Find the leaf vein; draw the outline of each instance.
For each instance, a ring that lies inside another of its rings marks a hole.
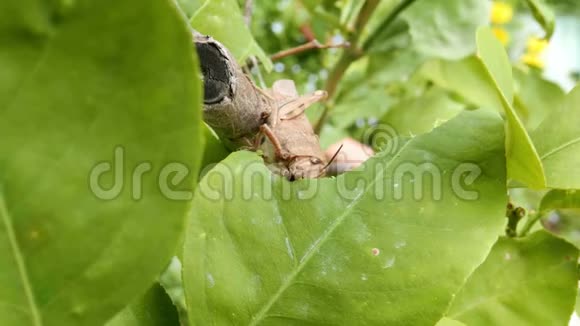
[[[565,149],[574,145],[578,143],[580,143],[580,136],[579,138],[573,139],[549,151],[545,154],[541,156],[542,161],[543,160],[561,151],[565,150]]]
[[[304,255],[296,269],[293,270],[271,298],[253,318],[249,325],[252,326],[256,326],[260,322],[267,317],[267,313],[289,287],[294,283],[296,278],[314,255],[324,244],[329,239],[331,234],[342,224],[349,214],[354,206],[360,202],[361,197],[369,191],[383,175],[384,173],[391,165],[402,151],[414,141],[409,141],[400,148],[397,154],[392,157],[390,161],[386,164],[384,169],[380,170],[372,181],[368,185],[363,192],[357,195],[353,200],[346,208],[343,214],[340,215],[310,247]]]
[[[31,314],[33,325],[40,326],[42,325],[41,316],[38,309],[30,281],[28,277],[28,273],[20,247],[18,243],[10,215],[9,214],[5,202],[3,193],[0,191],[0,216],[6,229],[6,231],[10,247],[16,263],[20,278],[29,307],[29,313]]]

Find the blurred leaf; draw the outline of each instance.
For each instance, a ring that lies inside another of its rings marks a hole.
[[[227,157],[230,153],[211,128],[204,124],[203,123],[202,127],[204,135],[205,144],[203,156],[203,160],[201,166],[201,171],[202,175],[214,164],[219,162]]]
[[[340,90],[334,108],[332,109],[331,120],[334,127],[341,129],[351,126],[355,121],[372,117],[377,118],[383,115],[386,111],[391,102],[383,82],[377,82],[374,78],[374,72],[369,69],[369,58],[354,63],[350,67],[346,75],[341,82]]]
[[[458,114],[463,111],[463,105],[451,100],[443,91],[434,89],[429,91],[421,96],[413,99],[404,100],[390,109],[380,122],[388,125],[392,127],[401,135],[406,136],[417,135],[429,132],[433,129],[456,116]]]
[[[576,190],[551,190],[542,200],[540,206],[540,211],[545,212],[556,209],[580,209],[580,191]]]
[[[237,0],[204,0],[199,7],[191,17],[190,22],[191,26],[200,33],[210,35],[217,40],[224,44],[232,53],[238,62],[242,63],[249,57],[255,55],[264,65],[267,71],[272,71],[272,64],[269,58],[255,41],[247,26],[245,24],[243,15],[236,1]]]
[[[302,5],[310,11],[312,12],[321,4],[322,0],[310,0],[306,1],[300,1],[301,6]]]
[[[421,69],[420,73],[440,87],[448,90],[459,96],[466,102],[481,108],[491,109],[503,112],[503,105],[499,94],[491,82],[485,67],[477,57],[472,56],[458,61],[433,60],[426,63]]]
[[[466,325],[458,321],[448,318],[445,317],[441,319],[435,326],[466,326]]]
[[[477,57],[469,57],[458,61],[432,60],[426,63],[419,73],[439,86],[452,92],[457,95],[465,102],[482,108],[496,109],[503,113],[503,103],[493,84],[489,82],[489,78],[485,67]],[[517,68],[513,68],[513,75],[517,83],[514,107],[527,130],[533,130],[544,120],[549,113],[557,107],[564,97],[564,93],[559,86],[543,79],[534,72],[526,72]]]
[[[412,45],[412,39],[409,33],[409,26],[405,20],[396,20],[387,28],[377,30],[375,38],[371,40],[367,40],[364,45],[366,46],[365,51],[370,55],[382,54],[385,55],[392,51],[397,50],[417,51]]]
[[[576,208],[565,208],[561,209],[556,209],[547,213],[542,216],[542,221],[541,225],[545,229],[573,244],[578,248],[580,248],[580,209]]]
[[[580,191],[574,190],[552,190],[541,200],[540,212],[542,219],[542,223],[544,227],[554,233],[580,248]]]
[[[578,250],[568,243],[541,230],[524,239],[500,238],[485,261],[471,276],[452,304],[447,316],[473,326],[484,325],[567,325],[574,306],[578,284],[577,269]]]
[[[413,43],[415,48],[426,55],[439,58],[457,60],[475,52],[476,46],[474,35],[479,26],[485,25],[489,22],[490,2],[478,0],[447,0],[445,1],[418,1],[407,10],[403,12],[402,16],[410,26],[410,33],[413,39]]]
[[[333,125],[339,128],[345,128],[350,126],[356,121],[362,119],[378,119],[385,114],[392,105],[400,101],[405,95],[405,91],[409,89],[414,92],[419,87],[414,83],[410,82],[409,78],[414,72],[423,60],[423,56],[411,50],[397,50],[384,54],[375,54],[352,65],[347,73],[346,77],[341,81],[341,89],[331,116]]]
[[[195,213],[188,228],[184,256],[184,281],[191,322],[196,325],[231,324],[359,325],[364,324],[400,325],[435,324],[441,317],[454,293],[486,255],[503,228],[506,199],[503,123],[495,114],[485,111],[465,113],[428,134],[419,136],[368,161],[359,169],[337,177],[293,182],[271,175],[258,156],[245,152],[233,153],[202,180],[194,199]],[[482,173],[464,190],[475,191],[479,200],[468,200],[450,179],[451,174],[464,162],[472,162],[480,167]],[[440,185],[432,188],[431,178],[398,178],[401,171],[422,173],[408,165],[432,163],[428,170],[442,176]],[[413,198],[414,186],[422,193],[420,198]],[[434,200],[440,186],[442,197]]]
[[[353,26],[356,19],[357,14],[360,10],[365,1],[353,0],[345,0],[341,3],[343,3],[340,18],[340,23],[345,26]],[[375,10],[374,15],[378,12]]]
[[[532,188],[543,188],[546,183],[542,163],[530,138],[521,121],[517,115],[512,105],[514,93],[513,86],[512,68],[506,53],[503,47],[499,41],[493,34],[489,28],[485,27],[478,30],[477,36],[478,50],[478,56],[485,67],[500,97],[506,117],[508,127],[507,128],[506,151],[508,175],[511,178],[524,183]]]
[[[342,129],[349,127],[356,121],[360,119],[373,118],[380,117],[386,111],[393,100],[388,95],[384,87],[368,85],[370,86],[357,88],[360,92],[349,92],[341,98],[332,111],[332,122],[335,127]]]
[[[371,44],[368,44],[368,37],[376,33],[381,34],[387,32],[388,34],[389,29],[393,29],[393,25],[391,28],[384,28],[385,20],[394,12],[392,11],[403,2],[399,0],[383,0],[378,3],[368,21],[366,27],[361,36],[361,40],[363,40],[367,45],[367,50]],[[376,43],[380,43],[386,39],[379,36],[377,39]],[[357,14],[364,1],[358,1],[361,5],[357,9]],[[395,22],[395,24],[399,24],[399,22]]]
[[[559,14],[573,15],[577,15],[580,14],[580,3],[576,0],[546,0],[546,3],[554,8],[555,11]]]
[[[370,77],[371,81],[386,86],[392,83],[399,82],[404,84],[407,83],[412,74],[418,69],[425,59],[423,55],[413,50],[398,49],[389,52],[369,56],[369,64],[367,69],[367,73]]]
[[[310,11],[314,12],[318,9],[328,11],[334,11],[339,12],[338,8],[335,4],[340,0],[309,0],[307,1],[299,1],[301,5],[302,5],[309,9]],[[344,2],[341,0],[340,1],[340,2]]]
[[[66,2],[3,0],[0,4],[0,158],[0,281],[0,325],[101,325],[124,307],[134,297],[150,286],[173,254],[181,234],[189,205],[186,201],[169,199],[167,191],[192,191],[199,167],[202,149],[200,121],[201,88],[190,32],[172,2],[163,0],[133,1],[93,0]],[[179,162],[190,171],[188,176],[172,179],[165,192],[159,189],[160,183],[168,162]],[[149,164],[152,170],[140,176],[132,174]]]
[[[580,312],[580,287],[577,293],[575,309],[575,315],[573,315],[569,325],[573,326],[572,322],[575,320],[579,320]]]
[[[180,326],[178,313],[170,298],[162,287],[156,283],[146,294],[127,307],[106,324],[106,326]]]
[[[526,212],[526,216],[518,222],[517,228],[518,234],[530,234],[537,231],[544,230],[542,223],[538,223],[538,217],[537,215],[539,211],[540,202],[548,191],[546,190],[534,190],[527,188],[510,188],[509,193],[510,203],[515,207],[522,207]]]
[[[182,266],[180,258],[183,254],[182,247],[183,249],[183,240],[179,247],[178,253],[180,257],[173,257],[168,267],[159,277],[159,283],[163,288],[177,310],[181,326],[187,326],[188,324],[187,308],[186,304],[182,278]]]
[[[513,101],[514,93],[514,84],[512,72],[512,67],[504,48],[494,35],[489,27],[481,27],[477,33],[477,41],[478,47],[477,58],[479,58],[483,64],[485,69],[492,80],[496,89],[499,93],[502,104],[505,102],[510,106]],[[512,110],[506,110],[507,111],[514,111]]]
[[[517,110],[520,117],[525,124],[527,130],[533,130],[538,127],[541,122],[553,111],[560,106],[565,96],[564,91],[557,85],[544,79],[533,71],[525,72],[517,68],[513,69],[515,79],[517,83],[517,92],[514,105]]]
[[[580,189],[580,170],[574,167],[580,166],[580,129],[577,124],[580,118],[580,87],[576,87],[564,100],[562,105],[555,109],[531,135],[533,139],[543,164],[546,172],[547,186],[551,188],[568,189]]]
[[[175,0],[179,8],[184,14],[187,18],[190,18],[201,5],[201,0]]]
[[[327,123],[323,128],[320,135],[320,142],[322,149],[326,149],[330,146],[337,142],[341,141],[342,139],[350,137],[350,134],[343,128],[337,128],[331,124]]]
[[[531,10],[534,17],[538,23],[542,26],[546,33],[545,39],[549,40],[552,36],[554,32],[556,19],[553,10],[549,6],[544,0],[525,0],[525,1]]]
[[[545,196],[548,191],[546,190],[534,190],[527,188],[513,188],[509,190],[509,194],[511,202],[517,207],[521,207],[529,211],[538,211],[541,199]]]

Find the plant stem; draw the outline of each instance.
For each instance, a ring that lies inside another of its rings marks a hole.
[[[360,10],[354,25],[354,27],[349,36],[347,41],[350,45],[350,48],[345,49],[330,75],[325,88],[328,93],[328,98],[332,98],[335,94],[339,82],[350,65],[355,61],[362,56],[362,52],[358,46],[359,39],[365,27],[377,6],[381,2],[378,0],[366,0]]]
[[[337,86],[352,63],[363,56],[364,53],[376,39],[379,33],[389,28],[399,15],[413,3],[417,0],[404,0],[397,5],[381,24],[365,42],[361,49],[358,43],[363,30],[380,1],[376,0],[366,0],[361,9],[355,22],[354,29],[348,38],[348,42],[352,47],[345,49],[338,61],[332,70],[327,81],[325,89],[328,94],[328,99],[332,100],[336,94]],[[317,134],[319,134],[328,117],[332,105],[325,104],[323,113],[316,124],[314,129]]]
[[[270,58],[273,61],[279,60],[283,58],[304,52],[309,50],[316,49],[340,48],[346,48],[350,46],[348,43],[332,44],[330,43],[322,44],[316,40],[313,40],[309,42],[296,47],[280,51],[272,55]]]
[[[252,16],[253,14],[253,0],[247,0],[245,1],[244,10],[244,16],[245,24],[250,28]]]
[[[519,233],[518,237],[525,237],[530,231],[535,224],[541,219],[543,215],[538,212],[530,212],[526,221],[526,222]]]

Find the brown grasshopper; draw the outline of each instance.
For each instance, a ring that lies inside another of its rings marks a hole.
[[[270,141],[262,143],[260,148],[263,152],[265,161],[270,164],[270,169],[291,181],[304,178],[315,178],[324,176],[327,166],[325,155],[320,146],[319,140],[304,112],[311,105],[326,98],[327,94],[325,91],[319,91],[299,97],[293,80],[279,80],[274,83],[269,93],[274,103],[268,121],[260,126],[260,131]]]
[[[285,177],[289,180],[320,177],[325,174],[327,166],[325,157],[313,129],[304,112],[311,104],[326,98],[326,92],[320,91],[301,96],[298,95],[294,82],[290,80],[280,80],[275,82],[271,90],[261,90],[242,71],[228,50],[220,43],[210,37],[194,32],[194,41],[200,61],[204,84],[204,106],[203,115],[205,122],[213,128],[227,146],[233,150],[241,149],[262,150],[265,161],[272,171]]]

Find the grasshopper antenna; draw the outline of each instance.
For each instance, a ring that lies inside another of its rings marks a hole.
[[[321,173],[317,176],[317,178],[321,176],[323,176],[322,175],[334,161],[335,160],[342,149],[344,145],[345,144],[341,144],[339,148],[332,157],[326,165],[321,169]]]

